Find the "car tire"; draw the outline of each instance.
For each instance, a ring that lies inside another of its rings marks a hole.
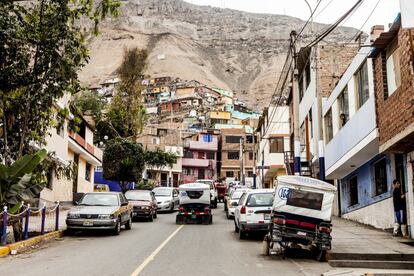
[[[315,250],[316,255],[315,256],[316,260],[320,262],[325,262],[326,260],[326,254],[327,254],[326,250]]]
[[[157,219],[157,212],[156,210],[153,216],[154,219]]]
[[[217,198],[216,200],[215,198],[214,204],[214,208],[217,208],[218,204]]]
[[[132,228],[132,218],[131,215],[128,221],[125,225],[125,229],[127,230],[131,230]]]
[[[239,229],[239,239],[244,239],[246,235],[245,231],[244,231],[241,229]]]
[[[172,203],[169,211],[172,212],[174,212],[174,209],[175,205],[176,204]]]
[[[236,223],[235,219],[234,221],[235,231],[234,229],[235,233],[239,233],[240,230]]]
[[[118,218],[114,229],[113,230],[113,235],[119,235],[121,231],[121,222],[120,218]]]
[[[227,210],[226,212],[226,217],[229,221],[230,217],[229,212]]]
[[[153,217],[151,214],[148,218],[149,223],[150,222],[153,222]]]
[[[65,234],[68,236],[73,236],[75,233],[74,229],[70,229],[70,227],[68,230],[68,228],[65,230]]]
[[[266,239],[268,238],[265,238],[262,243],[262,255],[267,256],[271,255],[270,254],[270,242]]]

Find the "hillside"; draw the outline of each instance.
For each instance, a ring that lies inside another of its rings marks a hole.
[[[124,0],[120,18],[104,22],[101,26],[101,36],[90,39],[91,59],[81,74],[82,83],[93,84],[113,75],[120,64],[124,48],[135,46],[149,50],[149,61],[147,73],[154,77],[167,75],[188,80],[196,79],[208,85],[234,90],[237,97],[248,102],[250,107],[259,110],[268,103],[284,60],[287,49],[290,31],[294,29],[298,30],[305,24],[302,20],[292,17],[280,15],[256,14],[207,6],[197,6],[178,0]],[[345,41],[354,35],[356,30],[349,28],[340,28],[327,39],[333,41]],[[327,26],[320,24],[315,24],[316,31]]]

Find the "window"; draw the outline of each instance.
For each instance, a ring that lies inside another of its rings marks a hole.
[[[239,158],[239,151],[229,151],[227,154],[227,158],[230,160],[238,160]]]
[[[205,169],[203,168],[198,168],[198,179],[205,179]]]
[[[253,152],[249,152],[248,155],[249,153],[249,160],[253,160]]]
[[[269,152],[272,153],[283,153],[284,151],[284,137],[271,137],[269,142],[270,142]]]
[[[65,121],[61,116],[57,115],[57,122],[56,131],[59,136],[64,137],[64,131]]]
[[[352,177],[351,177],[349,181],[350,195],[350,199],[349,206],[353,206],[359,203],[358,198],[358,186],[357,175],[356,175]]]
[[[388,93],[388,97],[392,95],[400,85],[401,84],[400,67],[400,50],[398,46],[395,41],[387,50],[386,61],[386,67],[387,83]]]
[[[90,164],[86,162],[85,173],[85,180],[90,181],[91,179],[91,164]]]
[[[355,78],[355,89],[357,93],[357,105],[359,109],[368,99],[369,97],[368,70],[368,68],[366,60],[364,63],[356,73],[354,76]]]
[[[272,206],[273,200],[273,194],[271,193],[253,193],[255,194],[250,194],[247,199],[246,205],[250,207],[270,206]]]
[[[206,155],[206,159],[213,160],[215,159],[215,153],[213,152],[207,152]]]
[[[247,135],[246,138],[246,143],[250,143],[249,144],[253,143],[253,135]]]
[[[209,142],[207,143],[213,142],[213,135],[209,134],[204,134],[203,137],[203,142]]]
[[[205,153],[203,152],[198,152],[198,159],[205,159]]]
[[[193,175],[193,170],[190,168],[183,168],[183,174],[186,175]]]
[[[225,141],[227,143],[240,143],[240,139],[243,137],[240,136],[226,136]]]
[[[247,172],[248,176],[249,177],[253,177],[253,171],[249,171]]]
[[[324,195],[323,193],[319,193],[294,189],[290,189],[289,193],[287,198],[286,205],[292,206],[309,209],[316,210],[321,210],[322,208],[322,204]]]
[[[307,63],[305,70],[306,78],[306,89],[307,89],[311,81],[311,68],[310,59]]]
[[[184,158],[193,158],[193,153],[190,151],[184,151]]]
[[[234,172],[232,171],[226,171],[226,177],[234,177]]]
[[[332,117],[332,111],[330,108],[329,110],[326,114],[324,118],[325,124],[325,135],[326,143],[328,143],[331,139],[332,141],[333,136],[333,132]]]
[[[342,127],[344,126],[349,119],[349,109],[348,90],[346,86],[339,96],[337,100],[338,100],[339,118],[339,126]]]
[[[387,192],[387,181],[386,162],[386,158],[384,158],[374,163],[374,174],[375,180],[374,178],[375,188],[375,195],[379,195],[384,193]]]

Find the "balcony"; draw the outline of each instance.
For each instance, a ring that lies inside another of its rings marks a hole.
[[[185,167],[205,167],[203,168],[209,167],[210,162],[208,162],[212,160],[204,159],[199,159],[187,158],[183,158],[182,161],[182,166]]]
[[[198,150],[213,151],[217,151],[218,147],[217,142],[215,139],[211,142],[197,141],[190,140],[185,142],[185,147],[190,149],[193,150]]]
[[[94,146],[86,142],[84,138],[78,134],[73,132],[69,132],[69,148],[76,153],[82,155],[86,161],[87,160],[90,163],[94,165],[99,166],[101,165],[102,155],[102,151]]]

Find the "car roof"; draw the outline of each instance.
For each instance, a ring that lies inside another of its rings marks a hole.
[[[253,189],[255,190],[250,190],[246,192],[250,194],[261,193],[273,193],[274,191],[274,189]]]
[[[108,195],[112,195],[110,194],[115,195],[119,195],[123,193],[120,192],[89,192],[85,193],[85,195],[90,194],[97,194]]]
[[[131,193],[129,192],[138,193],[151,193],[151,191],[149,190],[129,190],[125,193]]]
[[[170,187],[160,186],[158,187],[154,187],[153,190],[156,189],[175,189],[178,187]]]

